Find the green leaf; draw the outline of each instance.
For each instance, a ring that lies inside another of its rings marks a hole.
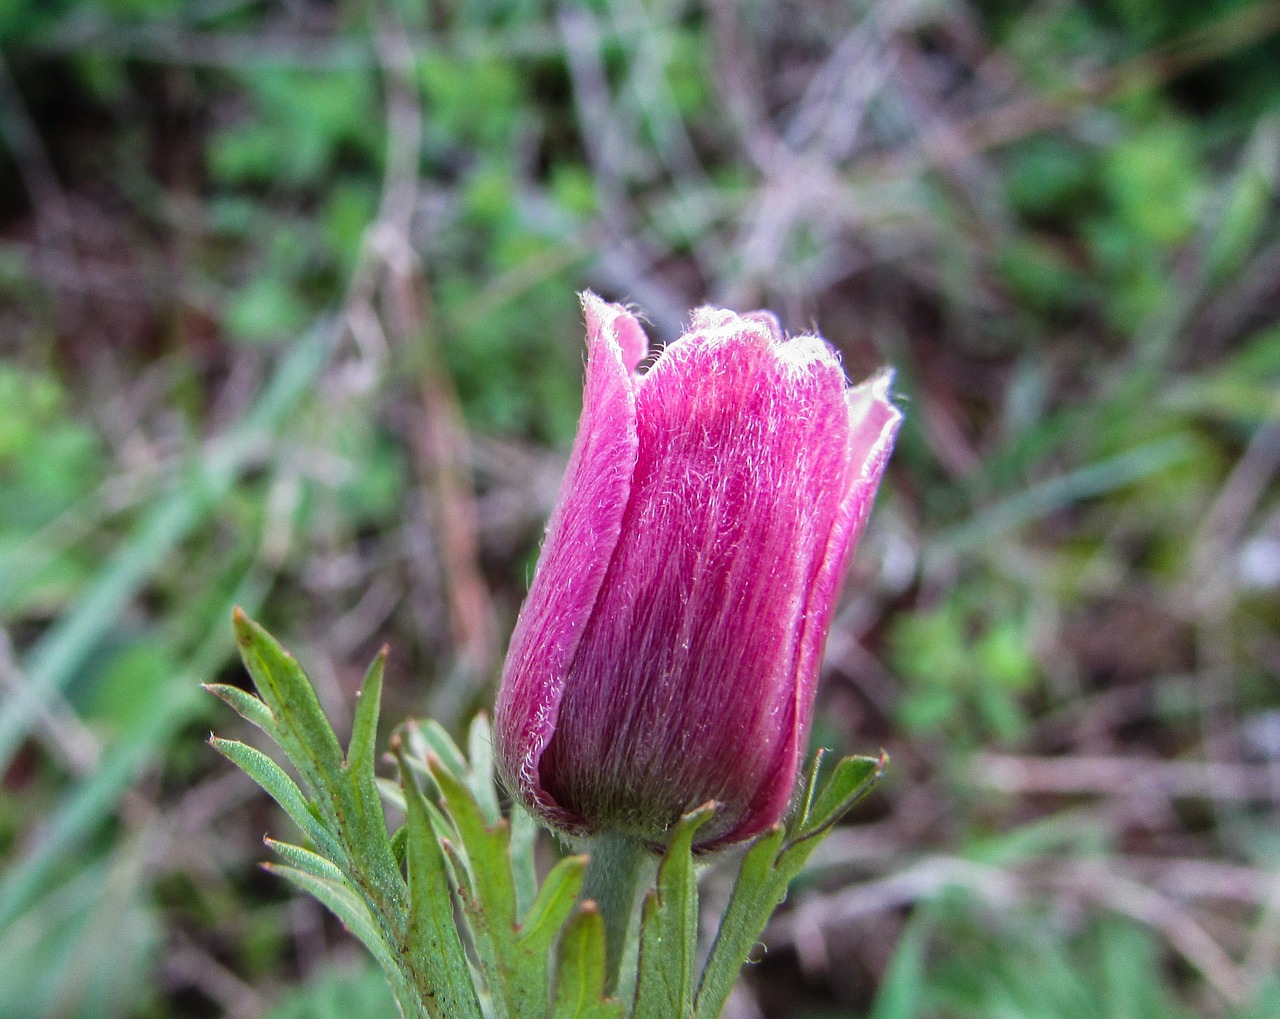
[[[377,730],[380,708],[384,669],[389,649],[385,645],[372,662],[364,679],[355,710],[351,736],[346,757],[347,770],[354,780],[373,788]]]
[[[694,1009],[696,1019],[719,1019],[740,969],[763,929],[768,917],[785,896],[786,887],[791,875],[780,874],[777,868],[785,834],[782,826],[776,826],[756,841],[744,856],[730,901],[699,983]],[[802,845],[815,845],[816,839]]]
[[[468,732],[469,784],[489,823],[497,823],[502,817],[494,779],[492,733],[486,714],[480,711],[474,718]]]
[[[241,769],[273,798],[312,842],[333,858],[341,859],[343,854],[332,835],[315,815],[299,788],[277,763],[265,754],[241,742],[212,737],[209,744]]]
[[[469,765],[456,744],[445,729],[436,721],[429,719],[424,722],[408,725],[407,730],[410,750],[409,759],[411,764],[421,765],[425,762],[428,751],[435,753],[454,775],[465,776],[470,770]]]
[[[432,779],[440,793],[443,810],[458,835],[467,865],[479,891],[486,900],[483,904],[488,922],[514,931],[516,920],[514,887],[507,852],[509,844],[509,823],[503,820],[491,826],[469,786],[459,774],[433,753],[428,753],[427,763]]]
[[[808,839],[826,831],[859,800],[869,793],[881,776],[888,762],[887,754],[876,758],[851,756],[841,759],[837,764],[832,775],[810,806],[802,815],[797,828],[797,839]],[[818,761],[813,769],[816,776]]]
[[[490,826],[482,808],[467,782],[432,751],[426,757],[432,779],[440,792],[442,806],[458,836],[460,847],[446,841],[443,846],[454,862],[458,890],[487,983],[491,990],[495,1013],[515,1019],[543,1019],[549,997],[547,958],[520,941],[517,921],[515,885],[509,853],[510,825],[504,820]]]
[[[521,927],[520,942],[522,949],[549,959],[557,936],[573,911],[580,893],[588,857],[584,854],[565,857],[548,874]]]
[[[381,659],[376,659],[367,676],[368,695],[358,709],[351,747],[360,752],[369,751],[351,776],[341,746],[320,705],[312,684],[294,659],[261,626],[237,609],[234,614],[235,631],[244,662],[275,721],[279,744],[301,776],[319,814],[342,849],[331,854],[336,862],[349,868],[351,879],[380,922],[390,944],[400,937],[396,919],[407,906],[407,891],[390,846],[384,814],[373,777],[372,743],[375,738],[382,672]]]
[[[337,738],[320,705],[314,689],[295,659],[264,629],[238,609],[234,615],[234,625],[242,658],[262,698],[277,721],[280,746],[299,771],[312,794],[321,801],[322,812],[336,814],[333,785],[342,768],[343,754]]]
[[[794,822],[794,836],[788,840],[788,832],[780,825],[758,838],[743,857],[735,886],[699,984],[694,1009],[695,1019],[715,1019],[720,1015],[740,969],[776,907],[784,900],[789,884],[841,814],[869,790],[882,771],[886,758],[848,757],[841,760],[824,786],[813,798],[810,810]]]
[[[681,1019],[692,1015],[698,924],[698,890],[692,855],[692,844],[695,833],[715,814],[715,804],[708,804],[681,818],[659,867],[656,888],[648,892],[643,905],[634,1019]]]
[[[276,721],[269,708],[261,699],[240,688],[224,684],[205,684],[204,689],[220,699],[234,710],[243,718],[256,726],[279,745],[279,737]]]
[[[264,839],[266,846],[285,860],[288,865],[305,872],[320,880],[331,882],[345,888],[352,894],[357,894],[347,878],[338,867],[326,858],[303,847],[269,838]]]
[[[622,1003],[605,997],[606,975],[605,931],[602,916],[593,902],[585,902],[577,911],[567,925],[561,939],[558,953],[554,1003],[550,1015],[556,1019],[620,1019],[623,1013]]]
[[[425,798],[407,769],[402,763],[403,792],[406,804],[405,855],[408,873],[410,907],[407,946],[413,970],[425,984],[420,990],[429,1012],[444,1019],[482,1019],[482,1013],[464,948],[456,926],[453,899],[443,851],[429,820]]]
[[[408,829],[407,825],[402,825],[393,834],[391,838],[391,848],[397,864],[402,869],[407,866],[407,845]]]
[[[403,790],[400,784],[390,778],[376,777],[376,785],[383,802],[402,812],[407,808]]]
[[[319,877],[307,870],[288,865],[264,864],[264,869],[288,880],[302,890],[317,899],[339,918],[344,924],[368,949],[383,969],[406,1016],[416,1017],[427,1015],[418,1007],[418,997],[411,981],[403,970],[401,961],[388,945],[379,926],[362,898],[344,881],[340,882]]]
[[[374,659],[367,671],[357,703],[345,766],[348,783],[348,793],[352,807],[349,819],[352,841],[361,848],[361,855],[370,859],[385,875],[390,866],[390,844],[375,773],[376,741],[384,668],[388,649],[384,647]]]
[[[511,827],[509,852],[516,894],[517,915],[523,920],[538,891],[535,850],[537,835],[540,827],[532,815],[516,802],[511,809],[510,821]]]

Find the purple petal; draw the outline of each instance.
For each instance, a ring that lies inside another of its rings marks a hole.
[[[539,761],[554,729],[565,678],[596,601],[621,530],[637,456],[635,368],[648,348],[642,328],[632,315],[588,292],[581,295],[587,324],[588,357],[582,418],[531,587],[512,636],[495,713],[495,744],[498,749],[498,766],[507,783],[563,827],[579,827],[583,823],[548,797],[539,783]]]
[[[762,789],[749,814],[758,822],[733,834],[734,841],[751,837],[769,825],[760,822],[783,814],[794,790],[796,776],[802,762],[823,653],[849,558],[869,515],[901,421],[901,412],[888,400],[893,373],[889,369],[847,392],[847,470],[841,501],[810,589],[803,613],[796,668],[794,723],[788,746],[783,750],[775,781]]]

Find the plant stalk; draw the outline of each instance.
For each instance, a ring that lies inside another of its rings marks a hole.
[[[637,893],[648,862],[648,852],[640,839],[624,834],[604,834],[592,838],[589,848],[590,857],[584,877],[581,898],[595,901],[601,912],[606,934],[606,954],[607,992],[612,995],[617,991],[622,962],[633,915],[636,911]]]

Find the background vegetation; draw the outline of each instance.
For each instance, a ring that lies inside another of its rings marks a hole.
[[[258,870],[263,832],[290,833],[288,820],[202,742],[210,727],[237,736],[237,722],[198,683],[246,681],[232,659],[230,605],[243,604],[298,653],[339,721],[374,650],[390,643],[388,719],[429,712],[454,728],[487,703],[577,417],[583,347],[575,291],[587,286],[644,308],[660,341],[700,302],[775,309],[793,331],[818,323],[855,378],[894,363],[908,420],[830,643],[815,740],[844,752],[890,750],[888,782],[828,843],[776,922],[731,1008],[740,1017],[1269,1017],[1280,1014],[1280,207],[1280,3],[1240,0],[925,0],[750,2],[463,0],[7,0],[0,16],[0,1017],[389,1016],[382,980],[322,909]]]

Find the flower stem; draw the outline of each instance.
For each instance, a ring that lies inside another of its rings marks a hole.
[[[594,900],[600,908],[605,927],[606,941],[607,990],[611,995],[617,990],[623,957],[641,878],[646,868],[649,854],[640,839],[624,834],[603,834],[593,838],[589,847],[590,857],[584,878],[581,898]]]

